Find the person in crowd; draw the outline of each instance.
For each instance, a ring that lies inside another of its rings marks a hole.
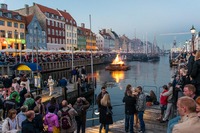
[[[74,133],[74,132],[77,128],[75,117],[76,116],[78,115],[77,111],[73,108],[71,104],[67,104],[69,103],[65,100],[63,100],[62,103],[62,109],[58,111],[58,115],[60,119],[60,125],[61,133]],[[63,120],[68,119],[68,121],[70,118],[70,121],[67,122],[69,123],[67,123]]]
[[[18,84],[17,79],[13,79],[12,87],[14,87],[14,90],[18,92],[19,94],[20,90],[20,85]]]
[[[113,124],[112,111],[111,112],[112,108],[111,104],[110,95],[108,94],[104,94],[103,98],[101,99],[100,106],[100,113],[99,117],[101,118],[99,118],[100,126],[99,133],[101,133],[103,126],[105,129],[105,133],[108,133],[110,123],[111,124]]]
[[[53,132],[53,130],[54,126],[58,128],[59,128],[59,124],[58,117],[55,113],[54,115],[55,107],[56,106],[49,106],[48,109],[49,112],[45,115],[44,125],[48,125],[48,132]]]
[[[183,92],[185,96],[187,96],[195,100],[196,100],[197,97],[195,93],[196,91],[196,90],[195,86],[191,84],[186,84],[188,85],[185,85],[183,90],[185,91]],[[176,117],[172,119],[168,122],[167,133],[171,133],[174,126],[176,124],[180,121],[181,118],[179,114],[177,117],[176,115]]]
[[[71,82],[72,80],[72,83],[75,83],[77,79],[77,71],[75,67],[74,67],[72,71],[71,72],[72,78]]]
[[[12,84],[12,80],[7,76],[9,75],[5,75],[5,78],[3,79],[3,83],[6,93],[6,97],[10,95],[10,88]]]
[[[28,110],[28,106],[24,105],[19,109],[21,110],[17,115],[17,120],[19,128],[20,131],[22,128],[22,122],[27,119],[26,114],[26,113]]]
[[[96,100],[98,107],[98,111],[101,105],[101,100],[105,94],[108,94],[107,90],[106,92],[106,87],[104,85],[101,89],[101,91],[97,97],[97,102]]]
[[[34,109],[35,115],[34,119],[35,123],[35,127],[36,127],[38,133],[42,133],[43,131],[43,127],[44,129],[43,124],[43,116],[40,112],[40,110],[39,106],[35,106]]]
[[[188,72],[187,70],[187,75],[190,76],[192,71],[193,65],[195,61],[195,56],[197,51],[195,49],[190,55],[189,59],[188,60],[187,66]]]
[[[43,103],[42,102],[42,97],[41,96],[37,96],[35,99],[35,101],[33,105],[33,109],[34,108],[37,106],[39,109],[39,115],[40,113],[43,117],[45,114],[45,107]]]
[[[78,115],[75,117],[77,125],[77,133],[80,133],[80,129],[82,133],[85,133],[86,123],[86,117],[87,109],[89,108],[90,104],[84,97],[79,97],[73,106],[73,108],[77,111]]]
[[[23,76],[22,76],[20,84],[20,87],[23,83],[24,84],[27,90],[27,92],[30,92],[30,84],[25,75]]]
[[[35,116],[35,114],[33,110],[29,110],[26,114],[27,118],[26,120],[22,122],[22,133],[40,133],[36,131],[38,131],[38,130],[36,126],[35,127],[36,123],[34,120]]]
[[[140,128],[141,128],[139,132],[144,133],[145,131],[145,124],[143,118],[144,113],[146,106],[146,98],[145,94],[144,94],[141,86],[138,86],[136,89],[136,90],[138,94],[137,103],[136,104],[136,108],[138,112],[138,116],[140,124]]]
[[[2,95],[3,91],[2,93],[3,89],[1,87],[0,90],[0,123],[3,119],[3,115],[4,103],[3,105],[4,101],[3,94]]]
[[[161,95],[164,93],[165,93],[169,90],[168,89],[167,85],[163,85],[162,89],[163,87],[163,89],[162,93],[160,95],[160,102],[161,114],[159,118],[157,118],[157,120],[162,121],[164,114],[165,111],[167,107],[167,98],[169,97]]]
[[[8,113],[8,116],[4,121],[2,125],[2,133],[8,133],[14,131],[12,132],[16,132],[20,129],[18,129],[18,125],[16,116],[17,112],[15,109],[10,109]]]
[[[194,100],[194,99],[191,98],[187,96],[185,96],[180,98],[179,97],[177,104],[177,108],[178,112],[181,117],[181,121],[178,124],[174,125],[172,133],[187,133],[191,132],[191,133],[199,131],[200,129],[199,122],[200,124],[200,119],[197,115],[196,110],[196,104]]]
[[[50,90],[49,96],[51,96],[53,92],[54,86],[54,79],[53,81],[52,76],[49,76],[48,83],[47,81],[49,88],[49,92]]]
[[[132,87],[129,83],[126,87],[126,89],[124,93],[125,97],[127,95],[127,91],[131,90],[132,88]]]
[[[132,92],[131,90],[127,90],[126,93],[126,94],[123,99],[123,101],[125,104],[125,131],[128,132],[129,132],[129,128],[130,129],[130,133],[134,133],[134,127],[133,129],[134,123],[134,113],[136,113],[136,97],[132,96]]]
[[[151,89],[149,94],[151,101],[154,105],[158,105],[159,104],[157,100],[157,97],[154,91],[152,90]]]
[[[85,66],[82,66],[81,69],[81,75],[83,80],[85,80],[86,75],[86,71]]]
[[[196,111],[199,118],[200,118],[200,96],[196,98]]]
[[[59,80],[59,86],[63,87],[61,88],[66,88],[67,84],[67,79],[64,77],[63,76],[61,80]]]
[[[20,97],[18,92],[17,90],[16,92],[14,87],[11,87],[11,92],[9,98],[10,99],[12,99],[13,95],[16,95],[16,99],[15,99],[18,104],[20,101]]]
[[[33,109],[35,102],[33,98],[32,98],[30,93],[26,93],[25,96],[25,100],[23,105],[24,105],[28,106],[28,110],[33,110]]]
[[[200,52],[199,50],[196,54],[195,59],[195,61],[192,68],[191,77],[192,77],[191,84],[195,85],[196,89],[196,95],[199,96],[200,96]]]
[[[173,88],[172,83],[168,83],[168,88],[170,89],[166,92],[161,94],[163,96],[167,96],[168,97],[167,100],[167,107],[164,117],[163,116],[162,122],[167,122],[165,121],[169,120],[170,113],[172,113],[172,106],[173,102],[172,104],[173,100],[172,101],[173,93]]]
[[[187,96],[193,98],[195,100],[197,97],[196,92],[195,94],[196,90],[195,86],[191,84],[188,84],[184,86],[184,92],[183,92],[185,96]]]
[[[26,90],[25,84],[21,84],[22,89],[19,94],[20,96],[20,104],[18,105],[22,106],[25,100],[25,95],[27,92],[27,88]]]
[[[139,123],[138,115],[137,110],[137,108],[135,113],[134,114],[135,123],[134,121],[134,127],[138,127]],[[132,88],[132,97],[133,95],[136,99],[137,102],[137,100],[138,96],[137,98],[138,94],[136,91],[136,88]]]
[[[59,103],[58,105],[57,101],[55,97],[52,97],[49,103],[47,103],[46,108],[46,113],[48,113],[49,112],[48,107],[50,106],[54,106],[55,108],[54,113],[57,114],[59,110]]]
[[[4,119],[8,114],[10,109],[14,109],[18,111],[19,111],[19,108],[18,104],[15,99],[16,99],[16,95],[13,95],[12,99],[5,100],[4,103],[4,107],[5,111],[4,114],[3,113]]]

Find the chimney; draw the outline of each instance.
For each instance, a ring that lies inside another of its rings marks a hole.
[[[66,10],[63,11],[66,12]]]
[[[33,2],[33,6],[37,5],[35,4],[37,3]]]
[[[25,12],[28,17],[29,14],[29,5],[27,4],[25,4]]]
[[[85,24],[83,23],[81,23],[81,27],[84,28],[85,28]]]
[[[0,7],[1,5],[0,9],[4,9],[7,10],[7,4],[1,3]]]

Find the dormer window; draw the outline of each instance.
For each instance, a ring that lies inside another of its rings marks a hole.
[[[47,12],[45,12],[46,17],[49,17],[49,13]]]
[[[51,14],[51,18],[54,18],[54,14]]]
[[[57,19],[59,19],[59,16],[56,16]]]
[[[21,20],[21,16],[19,14],[17,17],[18,20]]]
[[[8,13],[8,18],[12,18],[12,14],[10,13]]]
[[[61,17],[61,20],[64,21],[64,17]]]
[[[68,19],[66,19],[66,22],[68,22]]]

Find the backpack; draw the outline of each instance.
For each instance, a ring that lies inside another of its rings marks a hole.
[[[69,129],[72,125],[72,121],[70,115],[68,111],[70,110],[70,108],[65,111],[61,110],[61,114],[62,112],[61,117],[61,128],[64,129]]]

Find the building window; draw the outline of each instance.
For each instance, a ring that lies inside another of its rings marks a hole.
[[[59,39],[59,43],[62,44],[62,39]]]
[[[52,35],[54,35],[54,29],[52,29]]]
[[[32,29],[29,29],[29,33],[32,34]]]
[[[50,28],[48,28],[48,34],[50,34]]]
[[[0,21],[0,25],[4,26],[5,25],[5,21],[1,20]]]
[[[0,37],[4,37],[5,39],[5,30],[0,30]]]
[[[54,21],[52,21],[52,26],[54,26]]]
[[[24,24],[20,24],[20,28],[23,29],[24,28]]]
[[[12,14],[10,13],[8,13],[8,18],[12,18]]]
[[[52,43],[55,43],[55,38],[52,38]]]
[[[55,22],[55,26],[58,27],[58,22]]]
[[[64,45],[66,43],[64,38],[63,41]]]
[[[18,20],[21,20],[21,16],[19,14],[17,17]]]
[[[8,27],[12,27],[12,22],[9,22],[8,20],[7,25]]]
[[[12,31],[8,31],[8,38],[12,38]]]
[[[42,35],[45,36],[47,34],[43,31],[42,30]]]
[[[14,27],[17,28],[18,28],[18,23],[14,23]]]
[[[30,38],[30,43],[34,42],[33,41],[33,38],[31,36]]]
[[[51,43],[51,39],[52,38],[48,37],[48,43]]]
[[[56,38],[56,43],[60,43],[58,41],[58,38]]]
[[[20,38],[23,39],[25,38],[25,34],[21,32],[20,34]]]
[[[47,20],[47,25],[50,25],[50,20]]]
[[[42,43],[45,43],[45,38],[43,38],[42,41]]]
[[[49,17],[49,13],[47,12],[45,12],[45,14],[48,18]]]
[[[1,10],[0,12],[0,16],[3,16],[3,14]]]
[[[56,30],[56,34],[58,37],[58,30]]]

